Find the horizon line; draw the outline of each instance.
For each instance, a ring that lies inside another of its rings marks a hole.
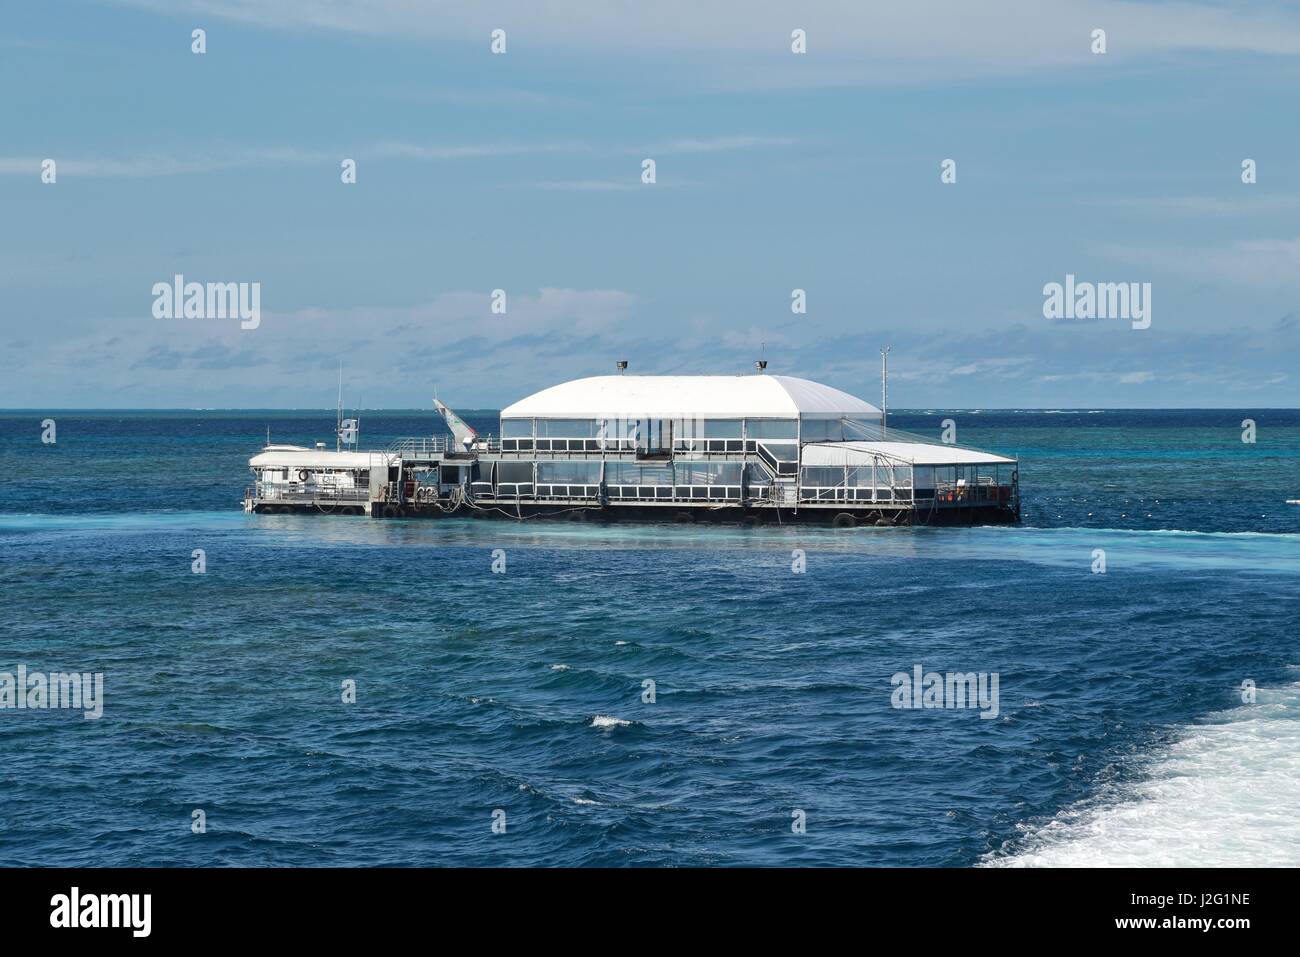
[[[933,405],[935,406],[895,407],[888,410],[891,414],[942,412],[1108,412],[1131,411],[1217,411],[1232,412],[1257,410],[1270,411],[1300,411],[1300,406],[1106,406],[1102,405],[1063,407],[1059,406],[992,406],[962,407]],[[162,412],[195,413],[224,412],[272,412],[337,413],[337,407],[170,407],[135,406],[59,407],[0,407],[0,414],[23,413],[40,414],[90,412]],[[407,407],[350,408],[351,412],[388,413],[424,413],[441,417],[436,409]],[[500,413],[503,409],[492,407],[459,407],[461,413]]]

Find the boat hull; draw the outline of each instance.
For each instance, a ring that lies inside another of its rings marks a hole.
[[[1020,517],[1015,509],[993,505],[935,509],[892,507],[842,508],[806,505],[796,508],[725,506],[712,507],[630,504],[512,502],[468,505],[446,508],[435,505],[375,505],[371,517],[388,519],[443,518],[453,517],[510,520],[542,520],[613,523],[618,522],[741,525],[747,526],[816,525],[839,527],[892,526],[964,526],[1017,524]],[[314,504],[298,505],[257,505],[251,510],[260,514],[334,514],[353,517],[366,514],[360,507],[324,507]]]

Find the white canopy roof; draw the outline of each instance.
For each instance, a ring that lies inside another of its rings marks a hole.
[[[567,419],[616,418],[794,418],[800,416],[878,418],[880,409],[858,398],[828,386],[800,378],[775,375],[710,376],[706,375],[659,376],[627,374],[584,378],[563,383],[531,395],[502,410],[501,418],[554,418]]]
[[[801,464],[809,467],[870,464],[872,452],[918,465],[1015,464],[1014,459],[950,445],[938,445],[904,442],[882,442],[853,441],[849,442],[813,443],[805,445],[802,451]]]
[[[273,447],[252,457],[249,462],[250,468],[362,469],[381,468],[388,464],[388,456],[379,452],[339,452],[324,450],[284,447]]]

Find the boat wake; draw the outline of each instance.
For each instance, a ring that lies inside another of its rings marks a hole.
[[[1300,687],[1300,682],[1280,689],[1258,689],[1256,703],[1209,716],[1204,722],[1189,727],[1151,767],[1143,780],[1119,795],[1067,810],[1045,825],[1030,829],[1006,850],[985,856],[982,866],[1131,867],[1247,867],[1300,865],[1300,790],[1294,786],[1300,771]]]

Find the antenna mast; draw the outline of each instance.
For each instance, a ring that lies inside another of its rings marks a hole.
[[[342,391],[341,387],[342,367],[342,363],[340,359],[339,363],[338,382],[338,397],[336,421],[336,452],[341,451],[342,423]]]
[[[882,366],[882,381],[881,385],[882,391],[881,416],[881,436],[883,440],[885,434],[887,419],[887,357],[892,347],[886,346],[881,348]]]

